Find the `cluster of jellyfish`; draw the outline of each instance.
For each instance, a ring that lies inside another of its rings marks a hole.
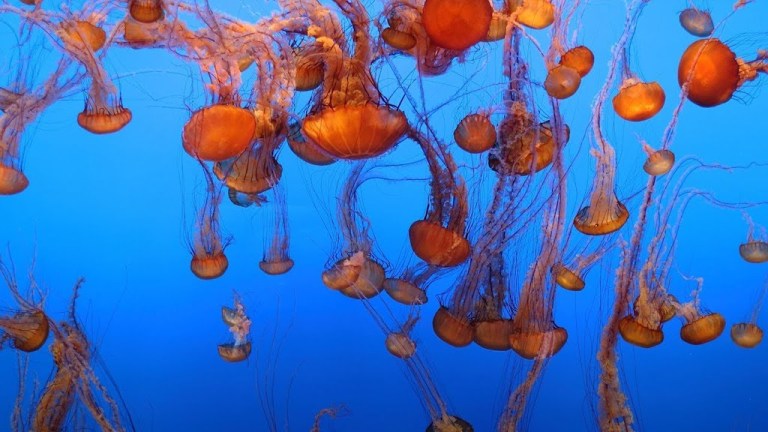
[[[702,278],[682,277],[696,286],[688,303],[669,293],[678,230],[689,203],[696,198],[746,215],[750,232],[738,252],[747,263],[768,263],[768,235],[748,218],[747,209],[764,203],[726,203],[701,190],[684,188],[693,171],[736,169],[677,157],[671,150],[680,113],[688,101],[705,108],[725,104],[745,84],[768,72],[768,51],[759,50],[744,60],[718,35],[730,16],[749,8],[749,1],[736,0],[730,15],[714,19],[707,11],[690,5],[678,15],[682,28],[697,39],[681,54],[677,74],[681,93],[661,138],[637,141],[647,156],[642,168],[648,180],[640,194],[622,199],[617,194],[616,152],[605,133],[608,110],[626,122],[642,122],[659,115],[668,99],[663,86],[636,73],[630,57],[634,32],[650,0],[628,0],[622,31],[614,45],[604,83],[594,97],[588,132],[596,170],[583,206],[569,219],[566,214],[566,179],[570,169],[563,150],[573,134],[560,107],[597,68],[591,48],[577,43],[576,21],[589,2],[580,0],[506,0],[500,5],[484,0],[384,0],[381,15],[373,18],[360,0],[335,0],[327,6],[316,0],[279,0],[276,13],[251,23],[217,12],[209,4],[161,0],[134,0],[55,10],[37,0],[1,0],[0,15],[18,19],[20,39],[43,35],[61,58],[43,82],[22,79],[0,89],[0,195],[20,194],[31,184],[22,167],[25,130],[50,106],[86,85],[88,90],[76,124],[94,134],[118,133],[136,116],[124,103],[104,63],[109,47],[160,48],[197,67],[205,83],[207,103],[193,111],[180,133],[182,149],[198,163],[206,186],[189,240],[191,273],[204,280],[221,277],[230,266],[218,214],[225,196],[234,205],[264,212],[269,200],[268,235],[259,269],[277,277],[293,269],[283,169],[276,156],[285,143],[301,161],[318,166],[348,163],[348,175],[338,194],[338,211],[334,216],[337,248],[317,277],[327,288],[360,302],[383,332],[383,350],[402,361],[431,419],[426,431],[473,431],[473,426],[448,406],[412,335],[432,282],[451,277],[452,290],[440,296],[441,305],[431,320],[435,336],[454,348],[474,344],[492,351],[511,351],[532,362],[526,377],[512,392],[498,420],[498,431],[519,430],[529,396],[548,362],[568,341],[568,331],[555,323],[553,311],[557,290],[585,290],[587,272],[611,252],[618,253],[612,309],[604,325],[597,354],[601,369],[597,391],[600,429],[607,431],[635,430],[632,409],[621,387],[617,350],[618,339],[648,349],[664,341],[663,325],[677,315],[684,321],[679,338],[693,345],[708,343],[724,333],[726,318],[701,306]],[[48,318],[41,305],[21,295],[7,270],[3,270],[20,312],[0,318],[1,339],[25,354],[40,349],[53,332],[51,351],[57,368],[27,420],[14,417],[15,430],[60,430],[75,397],[85,403],[101,430],[125,430],[119,407],[88,364],[88,342],[74,318],[74,301],[69,321],[57,323]],[[379,159],[405,140],[418,145],[429,172],[429,198],[422,218],[411,223],[407,235],[416,263],[393,272],[377,245],[371,224],[360,205],[358,190],[389,167]],[[458,121],[451,137],[442,137],[432,124],[421,83],[446,72],[484,44],[502,44],[503,103],[478,107]],[[250,328],[254,325],[237,295],[233,307],[222,306],[222,318],[235,341],[218,345],[218,354],[226,362],[246,361],[251,353]],[[419,78],[413,87],[400,83],[408,109],[393,105],[375,78],[397,56],[410,60]],[[493,179],[492,196],[478,204],[457,159],[457,152],[478,155],[487,162],[476,168]],[[757,325],[764,289],[749,321],[731,326],[731,338],[739,347],[752,348],[762,342],[763,330]],[[535,253],[530,263],[510,258],[510,249],[528,240],[531,229],[541,234],[526,247]],[[410,311],[404,321],[372,299],[383,292]],[[533,76],[525,51],[530,44],[546,63],[546,76]],[[547,44],[540,44],[529,31],[546,29]],[[301,91],[310,95],[307,106],[297,106]],[[243,75],[252,73],[256,78],[247,87]],[[618,241],[621,231],[630,239]]]

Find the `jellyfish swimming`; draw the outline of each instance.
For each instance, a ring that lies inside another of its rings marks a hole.
[[[234,338],[234,342],[222,344],[218,345],[218,353],[221,358],[228,362],[239,362],[247,359],[251,352],[251,343],[248,339],[252,322],[245,313],[245,308],[239,296],[235,292],[233,309],[222,305],[221,312],[222,318]]]

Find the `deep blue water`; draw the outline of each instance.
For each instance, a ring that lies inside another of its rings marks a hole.
[[[323,423],[323,431],[420,431],[430,422],[402,362],[384,351],[384,335],[361,303],[324,288],[319,277],[333,253],[338,235],[326,222],[335,218],[336,197],[351,165],[342,161],[328,167],[307,166],[285,147],[279,153],[290,222],[291,255],[297,265],[286,275],[270,277],[258,270],[273,204],[242,209],[224,200],[221,207],[222,227],[234,239],[226,251],[231,266],[221,278],[204,282],[190,273],[187,240],[195,207],[205,195],[200,167],[180,146],[180,132],[191,111],[206,103],[198,69],[161,50],[141,51],[115,47],[106,58],[107,70],[116,77],[124,103],[135,113],[132,122],[119,133],[97,137],[77,127],[75,117],[82,108],[82,92],[52,105],[25,133],[24,169],[31,184],[22,194],[0,198],[0,241],[5,259],[12,255],[21,284],[34,257],[34,273],[47,291],[46,311],[53,320],[64,320],[72,287],[79,276],[86,279],[78,300],[79,319],[118,387],[138,431],[271,430],[262,403],[271,409],[279,430],[309,430],[315,414],[322,408],[344,406],[344,415]],[[701,200],[692,203],[681,223],[670,291],[683,301],[695,287],[677,273],[705,278],[701,305],[726,316],[726,333],[706,346],[685,345],[677,336],[680,318],[665,325],[666,342],[648,351],[618,341],[621,377],[642,431],[768,431],[768,382],[766,345],[749,350],[736,347],[727,335],[732,323],[747,320],[766,281],[766,264],[748,264],[738,256],[738,245],[745,241],[748,227],[739,211],[714,207]],[[531,431],[596,430],[597,345],[612,304],[613,279],[619,260],[615,251],[590,271],[584,292],[556,291],[555,321],[570,332],[568,344],[550,361],[529,402],[525,425]],[[511,385],[519,381],[531,363],[511,353],[490,352],[474,345],[457,350],[436,338],[430,324],[441,294],[451,290],[461,273],[458,269],[432,284],[413,336],[450,411],[470,421],[477,431],[492,431]],[[658,81],[667,92],[667,103],[658,117],[632,125],[609,113],[603,127],[617,154],[617,195],[626,198],[644,187],[646,177],[640,168],[645,157],[634,134],[639,134],[652,144],[658,141],[678,100],[677,61],[693,38],[680,28],[677,15],[686,2],[656,2],[647,5],[632,42],[632,68],[645,79]],[[484,156],[467,156],[450,139],[455,124],[468,112],[487,103],[501,103],[500,45],[481,44],[443,76],[425,79],[428,106],[449,102],[429,118],[457,157],[471,191],[474,224],[478,224],[492,187]],[[768,107],[763,78],[743,88],[737,99],[710,110],[685,104],[672,148],[678,156],[693,155],[708,163],[734,165],[766,161],[765,115]],[[428,172],[417,147],[407,139],[377,161],[388,179],[367,181],[358,193],[389,272],[417,262],[408,245],[407,226],[425,215]],[[604,79],[612,45],[620,32],[624,11],[621,2],[592,1],[580,22],[578,40],[596,52],[595,67],[575,96],[560,104],[572,132],[565,156],[574,163],[569,168],[567,211],[570,219],[586,199],[595,165],[589,155],[591,104]],[[746,170],[700,172],[686,183],[730,202],[765,202],[768,169],[756,166]],[[753,58],[756,48],[768,48],[767,5],[757,1],[732,16],[719,34],[742,57]],[[220,318],[220,306],[232,304],[233,290],[239,293],[253,322],[251,338],[254,349],[248,361],[232,365],[218,358],[216,346],[231,338]],[[16,354],[7,347],[0,352],[0,430],[6,429],[16,395]],[[520,274],[525,272],[534,256],[529,242],[542,234],[534,221],[529,233],[513,246]],[[28,378],[45,382],[53,366],[46,347],[32,355]],[[212,4],[251,22],[275,4]],[[382,295],[370,303],[404,321],[410,310]],[[523,44],[535,80],[542,81],[544,64],[530,43]],[[381,92],[397,94],[393,76],[382,71]],[[748,210],[756,224],[768,225],[765,205]],[[733,5],[706,2],[717,22]],[[17,29],[14,19],[2,15],[4,41]],[[546,47],[547,30],[528,31]],[[399,70],[412,70],[412,59],[397,59]],[[629,240],[632,219],[615,239]],[[13,72],[0,72],[0,86],[14,79]],[[12,299],[3,292],[0,307],[13,309]],[[297,110],[307,105],[307,96],[297,97]],[[102,364],[94,363],[98,375],[106,380]],[[452,97],[462,86],[471,92]],[[15,46],[8,42],[1,59]]]

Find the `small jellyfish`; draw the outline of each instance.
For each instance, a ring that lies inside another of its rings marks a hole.
[[[454,131],[454,138],[459,147],[470,153],[481,153],[490,149],[496,142],[496,130],[487,114],[478,113],[465,116],[459,123]]]
[[[552,267],[552,273],[558,286],[570,291],[580,291],[584,289],[585,283],[581,276],[574,271],[562,264],[557,264]]]
[[[746,262],[753,263],[762,263],[768,261],[768,235],[763,227],[756,226],[756,225],[747,212],[743,212],[744,218],[748,224],[747,241],[739,245],[739,254]],[[755,231],[759,231],[756,235]]]
[[[99,27],[87,21],[75,20],[71,21],[63,21],[58,32],[63,41],[70,49],[79,51],[86,50],[90,50],[93,52],[100,50],[104,45],[106,41],[106,32]]]
[[[647,152],[648,156],[643,165],[643,170],[648,174],[654,176],[660,176],[668,173],[674,165],[675,161],[675,156],[672,151],[665,149],[654,151],[651,147],[644,143],[643,148]]]
[[[245,151],[255,139],[257,126],[254,114],[250,111],[236,106],[220,104],[215,104],[196,111],[185,125],[182,136],[182,141],[185,151],[193,157],[208,161],[222,161],[236,157]]]
[[[405,51],[409,50],[416,46],[417,41],[415,37],[411,34],[388,27],[381,31],[381,37],[384,42],[395,49]]]
[[[385,277],[385,271],[381,264],[368,257],[364,257],[358,277],[354,282],[347,286],[339,288],[340,292],[348,297],[356,299],[367,299],[377,296],[382,290]]]
[[[660,327],[654,328],[648,326],[642,322],[636,317],[632,315],[627,315],[619,321],[619,331],[623,339],[629,343],[636,346],[646,348],[653,347],[662,343],[664,336]]]
[[[224,274],[228,266],[228,260],[224,252],[228,242],[222,238],[219,225],[219,209],[221,188],[214,184],[211,175],[204,166],[207,183],[206,199],[199,210],[196,222],[196,230],[191,248],[192,256],[190,264],[190,269],[194,275],[205,280],[217,278]]]
[[[573,95],[579,88],[581,81],[581,74],[575,69],[561,64],[550,69],[544,82],[544,87],[548,95],[557,99],[566,99]]]
[[[225,306],[221,308],[222,319],[228,327],[234,338],[234,342],[222,344],[218,345],[218,352],[221,358],[228,362],[239,362],[245,360],[251,354],[251,342],[247,340],[249,335],[252,322],[245,313],[245,308],[236,292],[235,292],[234,301],[234,308],[230,308]]]
[[[135,20],[142,23],[153,23],[160,20],[164,17],[164,13],[162,0],[131,0],[129,3],[129,12],[131,17]]]
[[[437,46],[451,50],[462,51],[481,41],[488,34],[493,12],[492,4],[486,0],[426,0],[422,12],[422,22],[425,30],[431,41]]]
[[[694,36],[703,37],[710,36],[714,30],[714,24],[711,16],[709,12],[691,7],[680,12],[679,19],[681,26],[689,33]]]
[[[4,317],[0,317],[0,331],[4,332],[0,340],[4,337],[9,337],[12,341],[14,348],[25,352],[33,352],[41,348],[49,336],[49,323],[48,318],[42,310],[30,310],[17,313],[12,316]]]
[[[517,22],[527,27],[535,29],[542,29],[547,27],[553,23],[555,18],[555,10],[554,6],[550,0],[514,0],[512,3],[512,12],[517,14],[516,17]]]
[[[663,107],[665,100],[665,94],[663,88],[656,82],[643,82],[634,78],[625,79],[618,93],[613,99],[613,106],[615,111],[621,118],[631,121],[641,121],[646,120],[656,115]]]
[[[428,265],[422,263],[410,267],[401,272],[394,271],[400,274],[396,277],[389,277],[384,280],[383,284],[383,288],[391,298],[399,303],[410,306],[415,305],[421,305],[428,302],[428,298],[425,290],[437,274],[441,273],[441,268],[436,266]]]
[[[9,163],[0,162],[0,195],[13,195],[23,191],[29,186],[29,181],[26,175],[18,168],[14,167],[12,163],[8,162]],[[2,148],[2,143],[0,143],[0,148]]]
[[[581,78],[585,77],[591,70],[594,64],[594,55],[588,47],[581,45],[582,46],[577,46],[563,53],[560,59],[559,64],[577,71]]]
[[[282,167],[275,158],[272,150],[274,146],[259,142],[261,143],[251,147],[235,158],[215,163],[213,170],[215,175],[228,187],[247,194],[260,194],[274,187],[279,181],[282,176]]]
[[[273,214],[274,221],[273,226],[273,231],[271,236],[265,236],[265,243],[263,259],[259,263],[259,268],[268,275],[278,275],[285,274],[293,268],[294,262],[289,255],[289,247],[290,241],[288,223],[288,213],[283,190],[279,187],[274,189]]]
[[[416,352],[416,343],[411,339],[410,334],[417,322],[419,318],[418,314],[412,314],[408,319],[401,327],[398,331],[387,334],[385,341],[385,346],[388,352],[394,356],[401,359],[408,359],[414,356]]]
[[[474,432],[473,426],[465,420],[457,416],[445,414],[441,419],[431,421],[425,432]]]
[[[763,331],[757,324],[751,323],[739,323],[733,325],[730,332],[731,338],[738,346],[745,348],[753,348],[762,342],[763,335]]]
[[[294,51],[296,71],[295,80],[295,91],[310,91],[315,89],[322,84],[324,76],[324,64],[319,50],[315,48],[313,44],[309,43],[301,46]]]
[[[619,230],[625,224],[629,217],[629,213],[626,207],[616,197],[614,191],[609,191],[607,195],[597,195],[594,193],[591,201],[591,205],[581,208],[575,217],[573,223],[574,227],[581,233],[589,235],[604,235],[612,233]]]

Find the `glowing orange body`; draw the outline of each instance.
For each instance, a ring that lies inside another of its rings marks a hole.
[[[434,44],[443,48],[460,51],[468,48],[485,38],[490,27],[493,9],[487,0],[426,0],[422,13],[422,20],[426,33]]]
[[[718,39],[712,38],[697,41],[691,44],[682,55],[679,65],[678,74],[678,81],[681,86],[688,80],[688,99],[698,105],[705,107],[712,107],[728,101],[738,87],[740,78],[739,67],[736,56],[730,49]]]

